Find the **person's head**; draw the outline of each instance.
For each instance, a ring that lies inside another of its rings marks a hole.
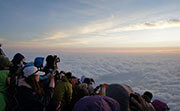
[[[13,65],[17,65],[21,67],[25,66],[24,65],[25,57],[20,53],[16,53],[13,58],[12,61]]]
[[[28,66],[30,67],[25,67],[23,70],[25,78],[31,77],[35,77],[33,78],[37,81],[35,82],[39,82],[39,79],[40,75],[44,75],[45,73],[41,71],[40,71],[34,66]]]
[[[25,78],[25,80],[32,88],[35,92],[41,95],[45,94],[44,93],[42,89],[39,84],[39,79],[40,75],[44,75],[46,73],[39,71],[38,70],[35,66],[28,66],[30,67],[25,67],[23,70]]]
[[[60,58],[55,55],[54,56],[52,55],[48,55],[46,58],[46,66],[50,68],[54,69],[58,62],[60,62]]]
[[[153,98],[153,94],[151,92],[147,91],[146,90],[142,96],[145,100],[146,102],[150,103],[152,98]]]
[[[0,44],[0,48],[2,46],[1,42]]]
[[[72,79],[73,77],[71,72],[67,72],[65,75],[69,82],[72,83]]]
[[[45,57],[38,57],[36,58],[35,58],[34,62],[34,66],[35,66],[40,69],[43,68],[44,58]]]
[[[12,64],[8,57],[7,57],[0,55],[0,70],[9,69],[9,68]]]

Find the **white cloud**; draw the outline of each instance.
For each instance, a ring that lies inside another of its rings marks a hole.
[[[158,21],[154,23],[149,23],[139,24],[122,27],[118,27],[107,31],[110,32],[116,32],[131,31],[141,30],[154,29],[161,29],[175,27],[180,27],[180,19],[171,19],[173,20],[163,21]]]
[[[154,98],[152,99],[159,99],[167,103],[170,107],[172,111],[178,111],[177,107],[180,105],[179,92],[180,94],[180,75],[179,77],[180,71],[180,61],[179,54],[170,54],[172,55],[166,54],[125,54],[91,54],[90,55],[86,54],[76,54],[76,56],[72,54],[63,56],[63,61],[60,65],[61,69],[67,71],[72,71],[76,76],[80,77],[81,75],[85,75],[96,79],[96,86],[100,83],[125,83],[131,86],[134,90],[134,91],[141,92],[147,90],[153,92]]]

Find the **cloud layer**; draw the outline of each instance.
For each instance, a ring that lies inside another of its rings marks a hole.
[[[59,67],[63,70],[67,71],[71,71],[77,76],[85,75],[96,79],[96,86],[100,83],[125,83],[131,86],[134,90],[134,91],[142,93],[143,91],[148,90],[152,92],[153,92],[154,98],[155,99],[156,98],[168,103],[172,111],[178,111],[180,107],[180,100],[179,96],[180,92],[180,55],[174,54],[118,54],[98,54],[90,55],[82,54],[68,55],[68,54],[62,56],[62,63],[60,63]]]

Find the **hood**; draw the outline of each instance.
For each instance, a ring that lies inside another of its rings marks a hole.
[[[74,111],[120,111],[120,107],[118,102],[115,100],[109,97],[105,96],[102,96],[96,95],[94,96],[86,96],[82,98],[76,103],[74,107]]]
[[[35,66],[39,68],[42,67],[43,67],[44,59],[44,57],[37,57],[36,59],[35,57],[34,64]]]
[[[129,96],[128,92],[122,85],[118,84],[111,84],[107,87],[106,92],[106,96],[110,97],[118,101],[119,102],[121,111],[128,111],[129,100]]]
[[[30,85],[25,82],[24,78],[20,78],[22,79],[19,79],[18,84],[18,86],[24,86],[30,88],[32,88]]]
[[[62,76],[62,81],[65,82],[69,82],[66,76]]]

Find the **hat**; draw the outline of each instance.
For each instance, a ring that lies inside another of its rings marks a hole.
[[[7,57],[0,55],[0,68],[7,67],[8,67],[12,64],[8,58],[9,57]]]
[[[73,77],[71,72],[67,72],[65,75],[68,79],[72,78]]]
[[[153,94],[151,92],[147,91],[145,92],[144,93],[142,96],[146,101],[146,102],[150,103],[153,96]]]
[[[39,68],[39,67],[43,67],[44,57],[37,57],[36,59],[35,57],[34,64],[35,66]]]
[[[23,73],[24,71],[24,76],[27,77],[28,77],[34,74],[35,75],[44,75],[45,73],[46,72],[38,71],[38,69],[34,66],[30,66],[25,68],[24,67]]]
[[[15,65],[19,64],[21,60],[22,61],[25,57],[20,53],[16,53],[14,57],[13,58],[12,63]]]

